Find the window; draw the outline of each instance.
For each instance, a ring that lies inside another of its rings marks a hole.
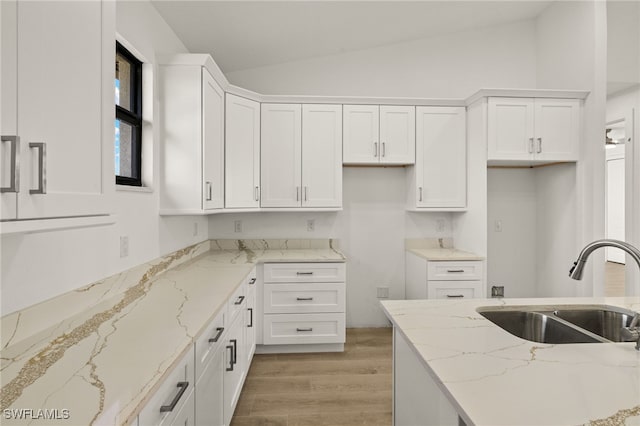
[[[116,185],[142,186],[141,169],[142,115],[142,63],[120,44],[116,41],[115,76],[115,167]]]

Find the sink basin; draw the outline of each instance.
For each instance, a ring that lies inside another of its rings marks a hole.
[[[481,307],[477,309],[480,314],[506,331],[518,337],[535,342],[553,344],[576,343],[595,343],[622,342],[621,327],[629,326],[635,313],[618,308],[603,306],[579,305],[566,305],[564,306],[521,306],[499,307]]]

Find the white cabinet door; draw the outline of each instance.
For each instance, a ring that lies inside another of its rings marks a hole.
[[[224,426],[224,391],[223,384],[225,348],[221,347],[216,352],[206,365],[196,385],[195,423],[199,425],[220,426]]]
[[[205,210],[224,208],[224,92],[209,73],[203,67],[202,72],[202,115],[203,161],[202,165],[203,173],[203,180],[202,184],[204,205]]]
[[[171,422],[169,426],[195,426],[195,392],[191,391],[184,403],[178,411],[175,417]]]
[[[568,99],[535,99],[534,105],[535,109],[535,159],[541,161],[578,161],[579,134],[580,130],[580,101]]]
[[[256,291],[255,286],[249,286],[247,290],[246,306],[245,311],[244,330],[245,334],[244,338],[245,348],[244,353],[247,370],[250,365],[256,348],[256,332],[257,328],[256,305]]]
[[[259,208],[260,190],[260,103],[230,94],[226,94],[226,101],[225,176],[225,208]]]
[[[534,151],[534,99],[508,98],[489,98],[488,105],[488,160],[529,160]]]
[[[386,164],[415,164],[415,107],[411,106],[380,106],[380,136],[379,140],[380,144],[380,162]]]
[[[2,133],[4,137],[10,132],[20,137],[20,149],[17,153],[20,169],[17,212],[19,219],[42,218],[106,214],[110,211],[106,195],[114,186],[113,163],[114,123],[114,74],[113,5],[107,2],[38,2],[23,1],[2,6],[3,36],[2,62],[3,66],[3,108],[17,110],[15,117],[3,114]],[[6,88],[11,103],[14,99],[18,104],[8,105],[4,98]],[[6,77],[4,72],[12,63],[13,67]],[[7,77],[12,79],[16,89],[12,89]],[[6,29],[4,23],[12,20]],[[8,204],[3,210],[12,208]],[[13,123],[17,116],[17,126]]]
[[[223,384],[224,382],[224,424],[229,425],[242,389],[245,373],[246,375],[246,364],[244,350],[244,315],[237,315],[229,329],[225,340],[224,357],[224,364],[225,368]]]
[[[0,194],[0,219],[9,220],[17,218],[17,194],[16,190],[19,185],[19,161],[18,157],[19,149],[19,140],[17,128],[17,65],[17,1],[0,1],[1,34],[0,88],[2,93],[0,111],[0,131],[2,138],[0,145],[0,186],[3,190]]]
[[[297,207],[301,206],[302,140],[302,108],[300,104],[261,104],[261,178],[262,188],[261,207]]]
[[[379,136],[379,106],[375,105],[343,105],[344,121],[344,131],[343,162],[346,164],[375,164],[379,163],[380,148],[378,136]]]
[[[416,112],[417,117],[416,160],[416,206],[426,208],[462,208],[466,206],[466,181],[467,177],[466,152],[466,113],[464,107],[417,107]]]
[[[303,130],[302,137],[302,207],[342,207],[342,105],[320,105],[308,104],[303,106],[302,111]]]

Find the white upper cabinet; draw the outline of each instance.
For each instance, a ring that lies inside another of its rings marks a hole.
[[[453,209],[453,210],[466,208],[467,169],[466,158],[466,111],[464,107],[416,107],[416,164],[412,172],[408,173],[409,179],[409,209],[415,209],[428,208],[442,210]]]
[[[261,207],[266,208],[296,208],[300,207],[317,208],[341,208],[342,170],[341,152],[342,148],[341,128],[341,107],[337,105],[262,104],[261,129],[261,172],[262,192]]]
[[[2,21],[2,114],[0,118],[2,141],[0,149],[2,198],[1,220],[35,219],[108,214],[111,210],[108,198],[115,185],[113,148],[114,140],[114,79],[115,43],[113,37],[115,26],[114,5],[110,2],[59,2],[1,1]]]
[[[198,214],[223,208],[224,150],[224,92],[205,68],[195,64],[172,64],[159,66],[160,111],[162,127],[161,174],[160,214]]]
[[[342,206],[342,105],[304,104],[302,110],[303,125],[302,136],[302,207],[319,208],[338,208]]]
[[[532,163],[538,163],[558,161],[578,161],[578,153],[580,123],[580,101],[575,99],[521,98],[499,98],[491,97],[488,102],[488,161],[501,162],[505,163],[522,161]]]
[[[262,192],[261,207],[301,207],[302,153],[302,108],[300,104],[261,104],[261,172]]]
[[[344,105],[344,136],[343,159],[344,164],[366,164],[373,165],[382,164],[399,165],[415,163],[415,107],[411,106]]]
[[[258,208],[260,204],[260,103],[251,100],[227,93],[226,98],[226,127],[225,150],[225,208]]]

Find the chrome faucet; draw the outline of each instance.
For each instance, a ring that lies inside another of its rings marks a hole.
[[[573,279],[578,280],[582,279],[584,267],[589,256],[594,250],[603,247],[612,247],[621,249],[629,254],[635,261],[640,269],[640,250],[630,244],[623,241],[608,239],[603,239],[594,241],[583,248],[573,266],[569,272],[569,276]],[[622,328],[622,336],[628,341],[636,340],[636,344],[635,348],[640,351],[640,313],[636,313],[632,320],[630,326]]]

